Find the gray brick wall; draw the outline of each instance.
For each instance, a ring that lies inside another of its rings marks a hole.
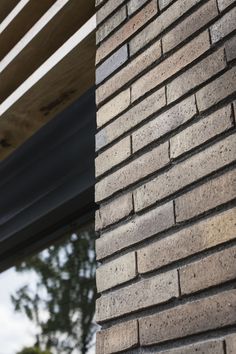
[[[102,326],[97,335],[97,354],[125,353],[202,354],[236,354],[236,211],[236,102],[236,73],[235,68],[236,46],[236,2],[231,0],[98,0],[96,75],[97,130],[96,139],[96,178],[95,199],[99,208],[96,214],[96,228],[97,234],[96,251],[99,264],[97,271],[97,287],[99,295],[96,306],[96,320]]]

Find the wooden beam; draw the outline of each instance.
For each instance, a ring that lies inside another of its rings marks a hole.
[[[85,92],[95,83],[95,34],[96,20],[94,16],[80,29],[39,68],[9,97],[2,103],[0,111],[0,159],[5,158],[43,125],[53,118],[57,113],[61,111]]]
[[[2,102],[44,62],[51,55],[91,17],[95,13],[94,0],[62,0],[58,0],[40,20],[40,24],[36,23],[34,26],[8,54],[2,61],[1,66],[2,73],[0,75],[0,101]],[[61,5],[61,9],[56,15],[52,16],[52,11],[59,3]],[[48,17],[50,14],[52,19],[48,22]],[[64,1],[68,2],[62,6]],[[39,27],[41,28],[39,32]]]
[[[5,19],[0,25],[0,61],[5,56],[30,29],[43,15],[53,4],[57,0],[21,0],[9,15]]]

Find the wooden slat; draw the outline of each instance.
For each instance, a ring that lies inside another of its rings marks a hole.
[[[0,23],[4,20],[17,4],[20,0],[0,0]]]
[[[15,16],[11,21],[3,30],[0,36],[0,61],[5,56],[30,29],[40,18],[53,4],[57,0],[29,0],[23,8]]]
[[[44,62],[51,55],[72,35],[95,13],[94,4],[94,0],[70,0],[60,11],[34,38],[8,65],[2,72],[0,75],[0,99],[1,103]],[[11,49],[14,51],[15,48]]]

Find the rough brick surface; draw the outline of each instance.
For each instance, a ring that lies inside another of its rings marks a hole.
[[[97,215],[96,221],[98,221],[96,225],[96,230],[98,230],[106,227],[107,226],[119,221],[120,220],[129,215],[132,211],[133,209],[132,196],[131,192],[121,196],[117,198],[106,204],[101,205],[99,211],[98,210],[99,215]]]
[[[139,9],[146,3],[147,3],[148,0],[130,0],[127,5],[128,9],[128,14],[131,15]]]
[[[111,78],[105,83],[97,89],[96,98],[98,104],[115,92],[129,81],[140,73],[147,67],[160,58],[161,54],[161,48],[160,41],[155,43],[143,53],[141,54],[125,67]]]
[[[101,45],[97,50],[96,57],[96,62],[99,63],[103,59],[111,52],[120,45],[126,40],[130,37],[150,19],[157,13],[157,4],[156,0],[153,0],[149,3],[139,12],[126,23],[110,37],[104,42]]]
[[[170,339],[179,338],[205,331],[234,324],[236,323],[236,290],[230,290],[232,291],[225,292],[182,305],[176,307],[172,309],[164,311],[156,315],[150,316],[139,320],[140,330],[140,345],[149,345],[162,342]]]
[[[235,222],[236,214],[236,207],[227,211],[199,222],[167,237],[149,245],[137,251],[138,269],[138,273],[145,273],[162,267],[180,259],[183,259],[194,254],[211,248],[217,245],[222,244],[235,238],[236,226]]]
[[[232,5],[235,1],[236,0],[217,0],[220,11],[221,11],[225,10],[228,6]]]
[[[129,136],[120,141],[116,144],[102,153],[96,158],[95,162],[96,176],[98,176],[104,173],[110,169],[128,158],[131,154],[131,140]]]
[[[97,332],[96,339],[96,354],[109,354],[125,350],[136,347],[138,344],[138,324],[137,320],[133,320],[135,321],[130,321],[123,323],[119,325],[116,325],[111,328]]]
[[[163,52],[167,52],[172,49],[183,41],[195,32],[201,28],[218,15],[216,0],[210,0],[191,15],[184,20],[172,30],[165,35],[162,40],[163,46]]]
[[[236,152],[236,142],[235,135],[232,135],[206,149],[186,160],[172,167],[173,168],[147,183],[137,189],[134,193],[135,210],[140,210],[173,193],[207,175],[214,171],[227,165],[235,160]]]
[[[207,109],[222,100],[226,97],[234,93],[236,88],[236,67],[233,67],[233,68],[212,82],[205,86],[198,92],[197,93],[196,98],[197,96],[197,103],[200,111],[206,110]]]
[[[181,294],[187,294],[191,293],[213,286],[232,280],[236,278],[236,247],[232,247],[232,248],[216,253],[210,256],[206,257],[201,260],[185,266],[181,268],[179,272],[180,276],[180,280]]]
[[[230,39],[226,42],[225,46],[227,61],[229,62],[235,59],[236,57],[236,37],[234,37]]]
[[[96,16],[97,14],[97,23],[98,25],[108,16],[117,8],[126,1],[124,0],[110,0],[106,2],[102,8],[98,10]]]
[[[104,233],[96,242],[96,252],[98,260],[106,257],[121,250],[161,232],[162,231],[167,229],[174,225],[174,217],[173,204],[172,202],[160,207],[150,211],[130,221],[125,224],[118,227],[114,230]]]
[[[96,276],[97,288],[98,292],[101,292],[123,283],[135,278],[137,273],[136,268],[136,259],[135,252],[131,252],[113,261],[107,263],[101,266],[97,269]]]
[[[125,113],[114,121],[108,126],[97,133],[96,138],[96,149],[98,150],[105,146],[144,120],[149,116],[152,115],[164,106],[166,102],[165,94],[165,90],[163,89],[158,90]]]
[[[132,136],[133,146],[133,151],[137,151],[150,143],[156,140],[167,133],[174,130],[182,124],[194,117],[195,114],[197,113],[194,95],[185,100],[163,113],[159,115],[141,128],[134,132]]]
[[[166,302],[171,299],[178,296],[178,278],[177,271],[169,271],[171,272],[164,273],[128,286],[105,295],[97,300],[96,319],[99,323],[105,320],[121,316],[122,315],[152,306]]]
[[[171,82],[167,87],[167,103],[171,102],[177,99],[197,86],[201,84],[215,75],[226,67],[226,64],[224,51],[223,47],[211,55],[199,62],[193,67],[186,71],[181,75]]]
[[[160,354],[191,354],[195,353],[200,354],[224,354],[224,352],[223,341],[218,340],[220,341],[211,340],[213,341],[199,343],[185,346],[178,349],[164,351],[162,352],[161,350]]]
[[[117,171],[104,178],[96,184],[95,193],[95,197],[96,201],[100,201],[112,195],[116,192],[134,183],[140,179],[160,169],[165,166],[169,163],[168,143],[163,143],[165,144],[160,145],[149,152],[132,161]]]
[[[236,353],[236,333],[233,334],[226,337],[226,346],[227,354],[232,354]]]
[[[166,7],[172,2],[175,0],[159,0],[159,8],[162,10]]]
[[[176,209],[176,218],[177,222],[189,219],[206,211],[215,207],[223,204],[232,200],[236,197],[236,170],[232,171],[212,180],[194,189],[188,193],[176,199],[175,203]]]
[[[170,141],[170,154],[171,158],[175,158],[200,145],[221,133],[233,127],[233,118],[231,105],[222,108],[192,125],[173,137]]]
[[[207,31],[205,31],[197,37],[176,52],[171,56],[162,62],[139,79],[133,84],[131,88],[132,92],[131,98],[133,103],[134,101],[147,92],[163,82],[196,59],[206,51],[210,46],[209,35]]]
[[[236,7],[234,7],[231,11],[227,13],[214,24],[212,26],[210,29],[210,31],[213,44],[214,43],[218,42],[220,40],[236,29]]]

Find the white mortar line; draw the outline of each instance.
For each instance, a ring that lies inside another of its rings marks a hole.
[[[30,0],[21,0],[15,7],[7,16],[2,22],[0,25],[0,35],[6,28],[14,19],[26,5]]]
[[[96,15],[92,15],[94,16],[88,20],[83,26],[62,45],[52,56],[48,59],[27,79],[1,104],[0,111],[0,117],[4,113],[31,88],[51,70],[55,66],[67,55],[80,43],[90,34],[95,30],[96,26]]]

